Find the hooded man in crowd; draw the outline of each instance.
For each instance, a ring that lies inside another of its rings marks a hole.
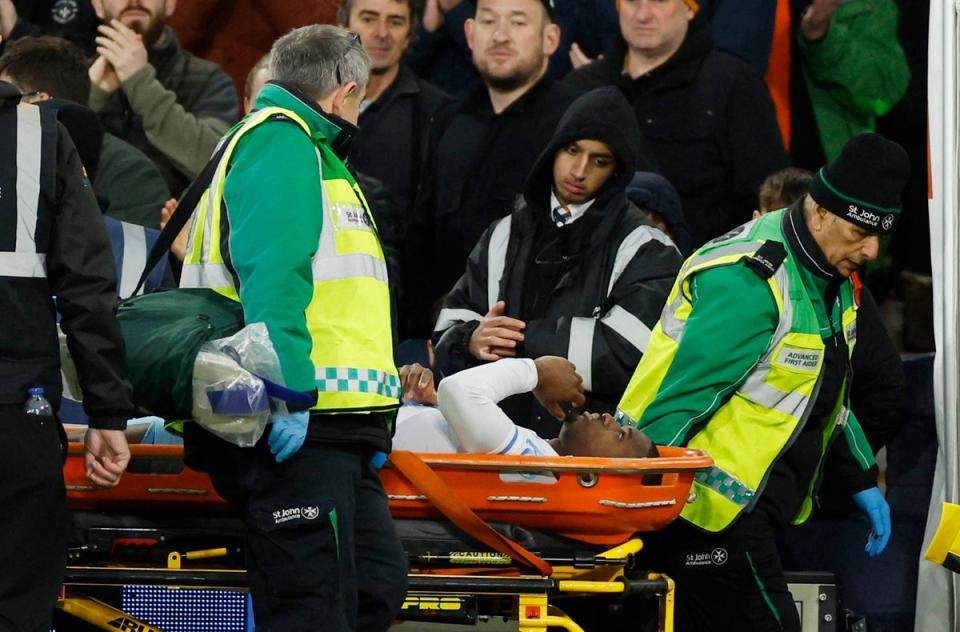
[[[614,87],[592,91],[576,100],[561,120],[550,142],[535,164],[512,214],[491,224],[469,257],[466,271],[446,300],[434,332],[438,369],[443,376],[500,358],[554,355],[569,358],[583,378],[588,410],[609,411],[627,384],[632,367],[639,360],[681,262],[680,254],[666,235],[652,225],[643,212],[627,200],[625,190],[643,157],[642,138],[630,106]],[[555,437],[559,426],[529,395],[502,404],[514,421],[546,437]]]

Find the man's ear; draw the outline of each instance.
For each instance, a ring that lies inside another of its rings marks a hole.
[[[101,0],[91,0],[91,4],[96,14],[99,19],[104,20],[104,15]]]
[[[544,27],[543,34],[543,52],[545,56],[550,57],[556,52],[559,47],[561,38],[561,31],[559,26],[553,23],[550,23]]]
[[[331,104],[332,114],[340,116],[343,111],[345,101],[359,89],[357,82],[353,81],[336,87],[332,95],[332,100]]]
[[[177,0],[166,0],[165,5],[165,16],[168,18],[172,16],[175,11],[177,4]]]
[[[474,45],[474,36],[475,20],[471,18],[467,20],[464,24],[464,28],[466,40],[469,48],[473,51]]]

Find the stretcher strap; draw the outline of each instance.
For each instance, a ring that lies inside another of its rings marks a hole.
[[[390,454],[390,461],[410,482],[420,492],[425,495],[444,516],[469,535],[494,550],[510,557],[515,561],[536,570],[540,575],[549,576],[553,573],[551,565],[513,540],[499,533],[478,516],[456,494],[426,463],[415,454],[407,451],[395,451]]]

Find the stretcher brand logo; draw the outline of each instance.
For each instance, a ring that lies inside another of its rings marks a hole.
[[[784,347],[780,352],[777,361],[779,365],[795,370],[810,372],[815,371],[819,368],[822,357],[822,351],[818,350],[805,349],[790,347]]]
[[[316,506],[306,506],[304,507],[297,507],[282,509],[273,512],[274,523],[278,525],[294,520],[304,519],[307,520],[315,520],[319,515],[319,508]]]

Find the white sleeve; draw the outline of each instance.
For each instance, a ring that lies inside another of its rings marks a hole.
[[[438,390],[439,407],[456,437],[461,450],[468,453],[497,453],[515,436],[516,426],[496,403],[510,396],[531,391],[537,386],[538,380],[537,370],[533,360],[507,358],[462,371],[441,381]]]
[[[455,437],[438,409],[429,406],[411,405],[404,405],[399,408],[395,424],[395,432],[392,442],[393,449],[420,452],[443,453],[455,453],[459,452]]]

